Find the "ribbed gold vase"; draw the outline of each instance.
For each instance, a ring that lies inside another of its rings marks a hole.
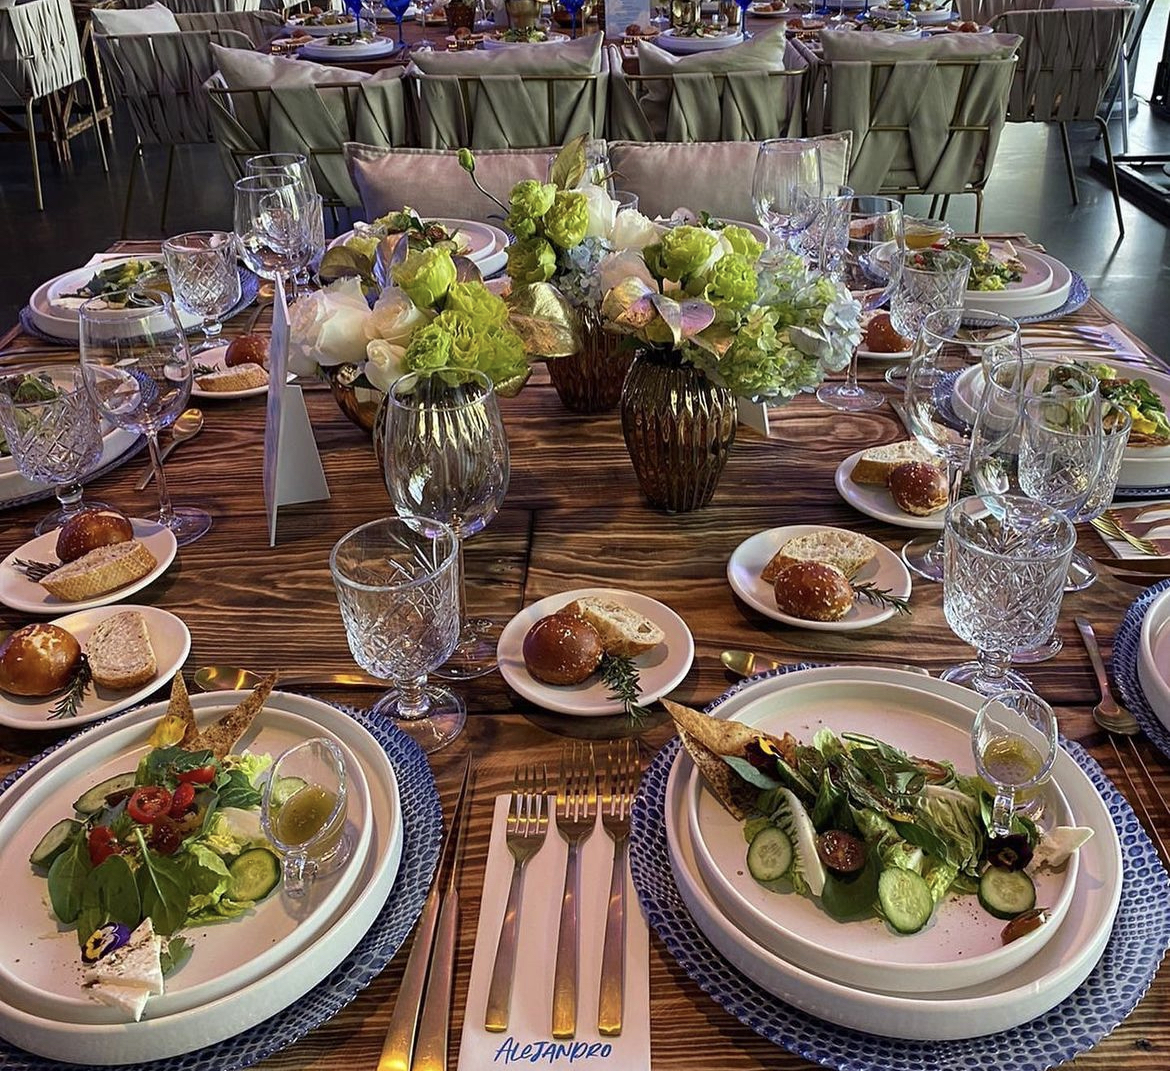
[[[620,349],[621,336],[603,331],[599,315],[589,310],[584,310],[581,316],[582,347],[577,353],[547,361],[549,373],[556,392],[566,408],[577,413],[597,413],[613,409],[621,398],[623,382],[633,360],[633,352]]]
[[[685,512],[700,508],[711,501],[735,439],[737,419],[735,396],[729,390],[711,384],[701,372],[684,363],[676,351],[647,349],[636,355],[625,381],[620,404],[624,438],[639,484],[651,505],[669,512]]]

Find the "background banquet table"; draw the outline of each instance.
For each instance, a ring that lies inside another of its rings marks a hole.
[[[616,413],[585,417],[566,412],[540,369],[519,397],[502,403],[512,455],[512,478],[502,513],[467,546],[470,609],[505,618],[538,599],[580,586],[626,587],[664,601],[683,617],[695,636],[697,659],[673,698],[704,705],[734,683],[719,663],[719,651],[732,646],[764,651],[786,661],[913,662],[937,671],[971,654],[944,623],[939,585],[915,584],[912,614],[858,633],[813,632],[779,625],[738,602],[725,581],[726,560],[738,543],[759,530],[790,523],[821,523],[858,529],[896,550],[908,532],[862,517],[838,497],[832,481],[837,462],[858,449],[904,436],[889,407],[863,415],[835,414],[806,396],[775,414],[770,439],[742,427],[712,505],[696,513],[670,517],[644,504],[626,454]],[[269,549],[261,484],[264,401],[203,402],[206,430],[175,453],[166,467],[173,500],[207,507],[216,519],[210,535],[181,551],[172,569],[136,598],[176,613],[189,625],[194,641],[187,671],[212,662],[301,672],[353,670],[328,571],[328,549],[347,530],[390,509],[369,440],[343,418],[326,389],[307,390],[308,407],[333,498],[281,509],[278,546]],[[459,686],[471,712],[465,734],[431,760],[449,816],[466,749],[476,752],[469,830],[457,878],[463,900],[450,1066],[455,1067],[494,797],[509,788],[517,761],[555,763],[565,738],[581,731],[623,732],[621,719],[584,720],[544,713],[511,693],[498,674]],[[650,978],[653,1067],[750,1069],[812,1066],[763,1040],[711,1002],[652,937]],[[1059,627],[1066,646],[1055,660],[1027,671],[1058,712],[1062,732],[1085,745],[1120,787],[1125,784],[1109,746],[1091,718],[1095,682],[1072,621],[1074,613],[1089,617],[1106,645],[1137,590],[1106,575],[1088,591],[1066,597]],[[374,1068],[406,959],[402,952],[382,975],[335,1019],[259,1066],[274,1071]],[[1162,974],[1128,1020],[1101,1044],[1069,1065],[1081,1069],[1163,1071],[1170,1056],[1170,978]],[[152,492],[132,491],[146,461],[140,458],[99,479],[92,491],[127,512],[146,515],[155,503]],[[0,770],[5,772],[63,735],[1,730]],[[22,543],[46,507],[39,504],[5,511],[0,522],[4,552]],[[1080,332],[1112,322],[1108,312],[1092,301],[1075,316],[1036,329],[1066,334],[1073,349]],[[51,357],[44,343],[14,330],[0,340],[0,364]],[[644,765],[672,732],[658,717],[639,737]],[[1164,794],[1170,795],[1170,762],[1143,741],[1139,745]],[[371,693],[316,690],[325,699],[365,706]],[[1105,547],[1087,527],[1081,533],[1081,548],[1098,555]],[[0,628],[18,628],[26,619],[4,608]],[[879,383],[884,365],[862,366],[862,377]],[[1161,832],[1170,836],[1170,817],[1160,812]],[[240,331],[250,312],[228,327]]]

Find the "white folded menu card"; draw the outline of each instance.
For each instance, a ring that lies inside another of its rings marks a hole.
[[[513,859],[506,846],[505,827],[510,796],[500,795],[496,800],[459,1055],[459,1071],[474,1071],[514,1065],[643,1071],[650,1066],[648,930],[627,870],[625,989],[622,1035],[602,1038],[597,1030],[599,980],[614,844],[599,822],[581,848],[577,1030],[574,1040],[555,1040],[551,1034],[552,996],[558,930],[568,846],[552,824],[543,846],[526,866],[509,1028],[505,1033],[486,1032],[484,1025],[488,991],[513,868]]]

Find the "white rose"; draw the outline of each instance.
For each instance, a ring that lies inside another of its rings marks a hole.
[[[662,228],[646,216],[635,210],[627,210],[618,214],[609,240],[617,250],[641,250],[659,239]]]
[[[375,339],[368,342],[366,351],[365,376],[372,386],[383,391],[388,391],[395,380],[404,374],[403,360],[406,350],[406,344],[395,344],[383,339]]]
[[[394,380],[404,373],[403,359],[411,337],[416,329],[430,321],[431,313],[417,308],[401,288],[391,287],[385,290],[378,299],[366,324],[367,337],[365,375],[372,385],[386,392]]]
[[[577,190],[587,198],[588,223],[585,237],[606,238],[613,232],[617,215],[617,202],[611,198],[601,186],[589,185]]]
[[[347,363],[361,364],[366,356],[366,323],[371,314],[359,280],[351,277],[339,280],[319,291],[303,296],[290,307],[290,333],[289,369],[300,375],[316,375],[320,366],[330,366]]]
[[[658,284],[639,253],[632,251],[623,251],[607,255],[599,262],[598,271],[601,293],[605,294],[627,278],[637,277],[653,290],[658,291]]]

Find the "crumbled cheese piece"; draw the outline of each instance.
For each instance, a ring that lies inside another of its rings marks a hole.
[[[164,984],[160,958],[162,939],[154,933],[151,921],[148,917],[133,932],[128,943],[105,956],[83,973],[83,988],[95,999],[102,1003],[123,1009],[132,1015],[136,1022],[140,1019],[147,997],[164,993]]]
[[[103,1004],[123,1010],[131,1016],[135,1022],[139,1022],[151,992],[147,987],[121,984],[105,984],[98,981],[85,985],[86,992],[94,999]]]

